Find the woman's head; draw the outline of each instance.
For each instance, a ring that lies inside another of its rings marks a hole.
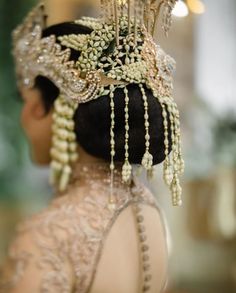
[[[35,86],[31,89],[22,88],[21,91],[24,101],[21,119],[23,127],[32,147],[32,154],[35,161],[40,164],[48,164],[50,161],[50,151],[52,136],[52,117],[55,101],[58,97],[60,92],[53,82],[47,78],[42,76],[38,76],[35,81]],[[75,129],[78,144],[85,152],[95,157],[108,161],[110,160],[110,101],[109,96],[102,96],[97,99],[84,104],[80,104],[74,115]],[[129,94],[129,162],[135,164],[140,164],[145,150],[145,135],[143,98],[139,86],[133,83],[127,86]],[[153,163],[157,164],[163,161],[165,157],[164,150],[164,129],[163,124],[162,109],[157,99],[153,95],[151,90],[144,86],[148,102],[150,145],[150,152],[153,156]],[[125,98],[124,89],[118,88],[114,91],[115,113],[115,151],[116,149],[115,161],[124,161],[125,123]],[[44,30],[43,37],[52,35],[60,36],[70,34],[89,34],[92,29],[73,23],[64,23],[59,25],[55,25]],[[71,60],[77,60],[79,56],[79,52],[72,49]]]

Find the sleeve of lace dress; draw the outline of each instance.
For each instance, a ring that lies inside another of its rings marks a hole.
[[[73,283],[73,276],[70,263],[67,256],[66,247],[65,242],[54,234],[52,234],[49,238],[48,233],[45,234],[35,229],[16,234],[8,249],[7,257],[4,265],[0,270],[0,293],[31,293],[46,292],[50,293],[61,292],[67,293],[72,291]]]

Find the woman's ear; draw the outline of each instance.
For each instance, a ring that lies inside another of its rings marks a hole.
[[[31,119],[40,120],[46,118],[46,116],[51,114],[51,111],[47,112],[45,108],[40,90],[36,89],[37,88],[29,89],[24,88],[21,92],[22,94],[23,99],[25,102],[26,111],[31,117]]]
[[[51,113],[47,113],[46,108],[45,110],[45,105],[44,105],[41,92],[37,89],[33,89],[32,92],[32,114],[34,118],[39,120],[47,117],[44,117]]]

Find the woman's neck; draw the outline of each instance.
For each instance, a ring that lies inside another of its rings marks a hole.
[[[103,161],[99,161],[81,162],[79,159],[78,161],[73,167],[73,169],[71,178],[71,182],[73,185],[73,182],[77,181],[78,183],[78,180],[81,185],[89,184],[95,182],[95,181],[105,185],[109,185],[111,182],[111,177],[110,162]],[[122,179],[122,164],[120,163],[116,163],[115,165],[114,176],[114,183],[117,184],[123,184]]]

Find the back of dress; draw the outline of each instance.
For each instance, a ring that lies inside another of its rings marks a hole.
[[[161,292],[165,286],[167,275],[167,262],[168,256],[166,236],[166,231],[161,213],[153,195],[145,186],[140,183],[136,183],[136,186],[131,189],[131,195],[125,204],[121,202],[117,211],[109,222],[100,250],[99,262],[96,267],[96,272],[94,280],[91,287],[90,293],[108,292],[121,293],[156,292]]]
[[[166,280],[167,262],[167,251],[165,227],[156,200],[153,195],[144,185],[134,178],[132,186],[126,187],[119,181],[115,181],[114,190],[117,200],[116,209],[110,209],[107,204],[109,193],[107,182],[88,170],[88,179],[84,169],[83,174],[85,181],[83,187],[78,180],[72,181],[67,192],[54,198],[48,208],[20,223],[17,227],[17,232],[14,240],[9,247],[8,258],[1,274],[0,292],[8,293],[60,292],[67,293],[72,292],[81,293],[85,292],[94,293],[116,293],[161,292]]]

